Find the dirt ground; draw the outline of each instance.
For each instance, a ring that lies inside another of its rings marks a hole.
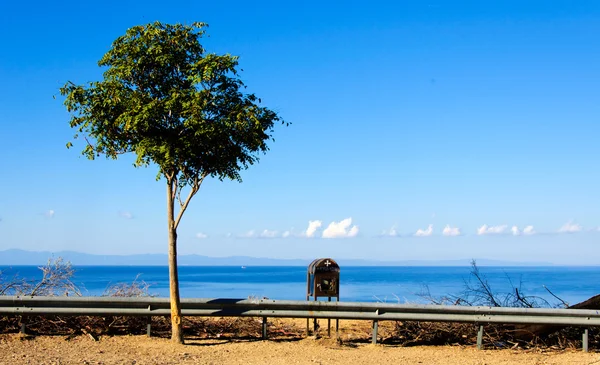
[[[371,345],[368,341],[368,324],[363,322],[342,321],[339,340],[333,330],[331,338],[326,336],[326,331],[321,331],[322,335],[309,337],[279,333],[276,329],[305,325],[306,321],[296,320],[291,324],[289,320],[270,327],[269,340],[264,341],[255,336],[232,337],[218,334],[207,336],[187,336],[185,345],[174,345],[166,337],[126,336],[102,336],[95,339],[88,335],[72,336],[22,336],[18,334],[0,334],[0,364],[184,364],[397,364],[459,364],[463,365],[530,364],[600,364],[600,353],[584,353],[579,350],[544,350],[540,349],[522,350],[477,350],[475,346],[426,346],[402,347],[391,345]],[[352,340],[361,335],[362,340]]]
[[[398,347],[366,344],[340,345],[336,340],[308,338],[296,341],[222,340],[189,340],[186,345],[172,345],[168,339],[160,338],[148,338],[144,336],[123,336],[102,338],[97,342],[85,336],[80,336],[67,341],[62,337],[43,336],[32,339],[22,339],[17,335],[9,335],[0,339],[0,364],[8,364],[204,364],[433,364],[489,365],[502,364],[600,364],[600,354],[575,351],[550,352],[514,350],[478,350],[473,347],[445,346],[410,347]]]

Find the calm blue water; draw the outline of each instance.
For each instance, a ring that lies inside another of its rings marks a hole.
[[[436,296],[461,293],[470,277],[470,267],[343,267],[340,276],[340,301],[425,302],[417,294],[422,292],[424,284],[428,286],[432,295]],[[248,267],[244,269],[231,266],[183,266],[179,268],[181,297],[245,298],[249,296],[266,297],[273,299],[304,300],[306,287],[306,267]],[[512,290],[508,278],[517,286],[521,283],[522,292],[528,295],[541,296],[556,303],[543,287],[545,285],[567,302],[574,304],[600,293],[600,267],[479,267],[482,273],[496,292],[506,292]],[[75,266],[76,272],[73,281],[81,288],[84,295],[101,295],[109,285],[124,282],[131,282],[137,277],[149,284],[151,293],[160,296],[168,296],[168,267],[148,266]],[[34,266],[15,266],[10,268],[0,267],[5,279],[15,275],[24,278],[41,278],[40,270]]]

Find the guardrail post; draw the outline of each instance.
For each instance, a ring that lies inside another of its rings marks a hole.
[[[267,339],[267,317],[262,317],[262,339],[265,340]]]
[[[372,340],[372,344],[377,344],[378,326],[378,321],[376,320],[374,320],[373,323]]]
[[[336,318],[336,337],[339,338],[339,318]],[[336,298],[336,302],[339,302],[339,294]]]
[[[582,346],[583,352],[588,352],[588,344],[589,332],[588,328],[585,328],[582,338]]]
[[[327,320],[328,336],[329,337],[331,337],[331,320],[329,317]],[[328,297],[328,302],[331,302],[331,297]]]
[[[483,333],[483,325],[480,325],[479,328],[477,336],[477,347],[480,351],[482,349]]]
[[[149,316],[147,318],[147,336],[150,337],[151,337],[151,324],[152,318],[153,317]],[[151,311],[151,305],[149,305],[148,308],[149,311]]]
[[[22,317],[21,315],[21,326],[20,333],[23,335],[27,334],[26,333],[26,323],[27,317],[23,315]]]

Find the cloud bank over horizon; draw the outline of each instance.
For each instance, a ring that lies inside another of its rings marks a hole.
[[[360,231],[359,226],[353,223],[353,219],[351,217],[338,221],[332,221],[325,227],[322,220],[309,220],[306,229],[298,233],[294,233],[294,228],[280,231],[267,229],[261,230],[250,230],[235,237],[242,238],[322,238],[326,239],[339,238],[353,238],[358,237]],[[526,236],[556,234],[570,234],[584,232],[583,226],[575,223],[571,220],[562,226],[556,231],[537,232],[533,225],[525,225],[521,228],[517,225],[510,226],[506,224],[496,225],[483,224],[476,229],[476,236],[498,236],[505,235],[518,237],[519,236]],[[420,228],[412,233],[401,234],[398,230],[396,224],[386,230],[381,231],[379,235],[371,236],[380,238],[391,237],[429,237],[435,235],[434,224],[430,224],[425,228]],[[448,237],[469,236],[459,227],[446,224],[441,231],[441,236]],[[586,232],[600,232],[600,227],[596,227],[587,230]],[[231,232],[227,237],[234,237]]]

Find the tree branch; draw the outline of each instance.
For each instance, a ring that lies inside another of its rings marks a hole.
[[[113,156],[113,157],[126,154],[130,152],[132,152],[127,150],[122,151],[118,151],[113,148],[109,148],[111,149],[107,152],[103,152],[104,155],[109,156]],[[83,137],[86,143],[94,154],[99,154],[98,150],[95,145],[92,144],[89,140],[87,136],[83,135]]]
[[[200,186],[207,175],[207,173],[204,173],[200,178],[196,177],[193,183],[189,194],[182,206],[178,214],[174,224],[174,229],[177,229],[178,226],[182,217],[190,202],[192,198],[197,192],[199,190]]]
[[[0,293],[0,295],[5,295],[5,293],[12,289],[17,288],[20,286],[24,286],[22,282],[14,282],[12,283],[7,283],[5,287],[1,288]]]
[[[83,136],[88,146],[89,146],[94,152],[95,148],[89,141],[87,137],[88,136],[83,135],[85,136]]]
[[[180,208],[182,208],[184,204],[181,199],[181,193],[182,189],[180,188],[178,188],[177,195],[177,199],[180,206]]]
[[[518,288],[515,288],[515,292],[517,301],[523,304],[525,307],[532,308],[534,307],[527,299],[520,294]]]
[[[172,180],[175,176],[175,173],[173,171],[169,172],[163,170],[163,173],[164,175],[167,180],[168,181]]]
[[[177,199],[181,209],[182,207],[183,209],[184,203],[181,198],[181,196],[182,186],[177,186]],[[185,182],[189,181],[189,177],[186,173],[182,171],[183,179],[184,183]],[[194,182],[192,186],[194,186],[196,182],[196,180],[194,180]]]
[[[171,188],[171,199],[174,201],[177,195],[178,189],[178,181],[177,174],[178,173],[174,172],[171,179],[172,183],[170,186]]]
[[[544,285],[543,284],[544,289],[546,289],[551,295],[562,303],[565,308],[567,308],[569,307],[569,303],[568,303],[556,295],[548,288]]]
[[[487,281],[483,278],[479,271],[478,267],[476,265],[474,259],[471,263],[472,269],[472,273],[475,277],[479,283],[480,287],[480,291],[487,297],[492,306],[496,307],[500,307],[500,305],[497,301]]]

